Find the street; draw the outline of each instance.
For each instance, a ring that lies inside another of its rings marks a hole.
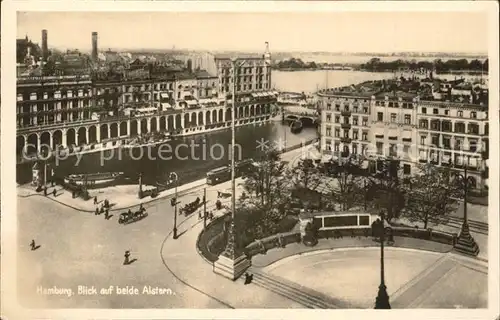
[[[140,221],[126,225],[120,225],[117,221],[119,213],[114,213],[110,220],[105,220],[103,215],[96,215],[73,210],[42,197],[19,198],[18,205],[19,232],[18,271],[20,298],[25,306],[46,306],[61,308],[218,308],[225,307],[212,299],[180,283],[163,265],[160,255],[161,244],[173,227],[173,215],[174,209],[170,204],[170,199],[161,199],[145,206],[149,216]],[[35,293],[38,285],[45,287],[71,288],[76,292],[78,286],[94,286],[98,288],[135,286],[141,291],[144,286],[149,286],[170,289],[173,295],[75,295],[71,297],[42,295]],[[182,232],[189,232],[189,226],[197,222],[198,215],[196,211],[187,218],[182,215],[178,216],[179,233],[182,238]],[[209,188],[207,192],[207,208],[214,205],[217,194],[216,189],[229,189],[229,183]],[[203,187],[179,198],[179,208],[185,204],[203,196]],[[130,260],[138,259],[129,265],[123,266],[124,254],[126,250],[130,250]],[[31,252],[29,245],[33,238],[41,248]]]

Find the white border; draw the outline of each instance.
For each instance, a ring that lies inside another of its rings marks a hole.
[[[2,75],[1,142],[1,168],[2,254],[1,259],[2,281],[1,306],[5,313],[2,317],[10,319],[48,318],[52,319],[67,318],[75,319],[102,318],[124,319],[141,318],[155,319],[162,318],[180,318],[199,319],[203,318],[240,319],[256,318],[269,319],[319,317],[334,317],[338,319],[354,319],[379,315],[387,319],[495,319],[499,314],[499,274],[498,270],[499,262],[499,180],[493,177],[499,177],[498,166],[492,166],[499,163],[499,130],[499,124],[498,31],[498,5],[496,1],[479,1],[381,2],[377,1],[347,2],[305,2],[265,1],[261,2],[247,1],[203,1],[197,2],[163,1],[159,2],[143,1],[136,2],[128,1],[111,2],[83,1],[10,1],[2,1],[1,20]],[[309,12],[342,11],[346,12],[363,11],[414,11],[443,12],[456,11],[485,11],[489,13],[490,113],[490,174],[489,223],[490,230],[489,241],[489,310],[445,310],[441,309],[423,310],[395,310],[385,311],[363,310],[317,310],[239,309],[235,310],[147,309],[122,310],[66,309],[21,311],[17,303],[14,282],[16,278],[16,234],[15,157],[15,110],[15,59],[16,11],[178,11],[191,12],[195,11],[258,12]]]

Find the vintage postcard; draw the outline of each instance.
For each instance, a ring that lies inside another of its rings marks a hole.
[[[498,5],[494,2],[257,2],[79,2],[8,1],[2,3],[1,214],[1,319],[77,319],[254,318],[279,319],[311,317],[360,318],[377,316],[414,319],[495,319],[499,314],[498,120]]]

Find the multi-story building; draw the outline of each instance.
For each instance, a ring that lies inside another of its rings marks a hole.
[[[223,55],[215,56],[215,59],[219,84],[219,92],[227,98],[226,104],[231,104],[232,100],[233,82],[233,73],[236,80],[235,91],[236,108],[235,115],[237,124],[245,124],[253,121],[254,117],[262,121],[265,118],[269,119],[271,112],[271,105],[277,104],[277,96],[276,92],[271,91],[271,55],[268,47],[263,55],[250,55],[240,56],[233,62],[231,56]],[[230,110],[230,106],[227,110],[227,117],[231,117]]]
[[[218,130],[231,127],[231,104],[226,92],[220,93],[219,76],[213,76],[203,71],[190,72],[174,70],[149,63],[135,61],[128,66],[104,65],[93,64],[94,69],[88,75],[64,76],[17,77],[17,154],[25,153],[37,156],[48,151],[92,152],[129,143],[130,138],[148,133],[167,132],[173,135],[186,135]],[[252,87],[245,85],[238,96],[237,125],[261,123],[270,120],[270,105],[277,97],[269,92],[270,70],[270,55],[266,52],[266,56],[250,61],[253,68],[246,76],[252,75]],[[97,50],[97,34],[92,34],[93,56]]]
[[[464,84],[463,81],[426,81],[399,79],[394,81],[383,81],[367,82],[348,87],[323,90],[318,93],[321,109],[321,146],[323,153],[344,156],[351,154],[362,155],[368,158],[395,158],[401,160],[404,174],[413,174],[418,163],[430,163],[440,166],[451,166],[459,170],[466,165],[477,188],[482,188],[487,184],[488,134],[488,91],[483,85],[475,83]]]

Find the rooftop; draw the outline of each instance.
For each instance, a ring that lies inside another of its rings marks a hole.
[[[261,54],[218,54],[214,56],[215,60],[225,60],[234,58],[241,59],[263,59],[265,55]]]

